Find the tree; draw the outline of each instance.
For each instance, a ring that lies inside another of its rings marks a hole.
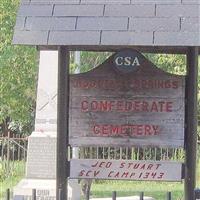
[[[167,72],[179,75],[185,75],[186,73],[186,57],[183,55],[165,54],[147,54],[146,57],[150,60],[158,67],[162,69]]]
[[[29,131],[30,125],[33,121],[36,83],[37,78],[36,51],[34,48],[20,46],[16,46],[12,45],[12,39],[13,33],[16,17],[16,12],[18,7],[19,1],[17,0],[2,0],[0,6],[0,22],[1,20],[0,29],[0,91],[0,122],[3,133],[9,130],[14,130]]]

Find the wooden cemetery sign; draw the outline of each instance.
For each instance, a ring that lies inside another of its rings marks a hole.
[[[70,161],[71,169],[70,174],[70,178],[99,179],[112,179],[131,180],[135,180],[158,181],[180,181],[182,178],[182,163],[176,162],[170,161],[172,162],[160,161],[143,161],[121,160],[107,160],[85,159],[73,159]]]
[[[80,74],[71,75],[70,80],[70,119],[69,123],[70,131],[70,145],[75,146],[140,146],[184,147],[184,118],[185,106],[184,102],[185,94],[185,77],[171,74],[165,72],[154,65],[141,54],[139,52],[126,50],[115,54],[106,60],[103,64],[88,72]]]

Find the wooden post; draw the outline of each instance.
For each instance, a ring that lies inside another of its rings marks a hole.
[[[7,158],[7,163],[5,164],[7,164],[6,168],[8,169],[6,169],[7,177],[9,175],[11,171],[10,166],[10,132],[8,129],[7,134],[7,156],[6,160]]]
[[[10,189],[7,189],[6,192],[6,200],[10,200]]]
[[[58,200],[62,200],[62,191],[63,190],[59,189],[59,193]]]
[[[67,198],[67,179],[69,172],[68,157],[68,126],[69,104],[69,55],[69,51],[67,51],[66,47],[60,46],[58,49],[58,86],[57,107],[57,165],[56,170],[57,168],[56,175],[56,199],[60,198],[59,197],[59,191],[62,191],[62,195],[61,199],[66,200]]]
[[[113,191],[112,194],[112,200],[116,200],[117,195],[116,191]]]
[[[10,158],[10,132],[8,129],[7,134],[7,161],[9,164]]]
[[[144,192],[141,192],[140,195],[140,200],[144,200]]]
[[[185,200],[194,200],[194,191],[196,183],[196,158],[197,136],[197,95],[198,73],[198,48],[196,47],[190,47],[188,48],[187,57],[187,70],[186,91],[186,124],[185,145],[186,150],[185,171]]]
[[[172,196],[171,192],[167,192],[167,200],[172,200]]]
[[[33,189],[32,192],[32,200],[36,200],[36,189]]]

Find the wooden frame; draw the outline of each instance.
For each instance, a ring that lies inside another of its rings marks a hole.
[[[187,62],[188,60],[187,69],[186,96],[187,101],[186,112],[186,124],[187,128],[185,134],[186,132],[186,154],[185,169],[186,173],[185,180],[185,200],[194,200],[194,192],[196,175],[196,161],[197,123],[197,96],[198,62],[198,55],[199,47],[183,47],[179,48],[157,47],[143,47],[138,49],[146,52],[157,53],[180,53],[187,54]],[[69,164],[66,157],[67,153],[68,139],[67,141],[68,133],[68,128],[65,126],[68,125],[69,104],[69,85],[67,80],[69,80],[69,75],[67,71],[67,77],[64,75],[66,66],[69,71],[69,55],[67,51],[64,46],[58,47],[55,48],[59,50],[59,63],[58,86],[58,127],[57,150],[57,199],[60,191],[65,191],[67,187],[67,182],[66,180],[69,176]],[[94,49],[90,48],[82,47],[84,48],[79,47],[69,48],[71,50],[89,50],[102,51],[100,50],[111,51],[118,50],[124,47],[120,46],[117,46],[114,48],[110,48],[94,47]],[[63,193],[62,199],[67,199],[66,193]],[[67,113],[62,110],[66,108]],[[67,64],[65,60],[67,55],[67,62]],[[66,127],[67,132],[66,134],[65,131]],[[52,49],[49,46],[48,49]]]

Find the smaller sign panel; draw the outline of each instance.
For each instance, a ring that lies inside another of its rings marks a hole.
[[[121,160],[111,160],[89,159],[72,159],[70,162],[70,178],[75,178],[82,179],[80,178],[89,179],[102,179],[135,180],[158,181],[182,181],[182,163],[178,162],[166,161],[143,161]]]

